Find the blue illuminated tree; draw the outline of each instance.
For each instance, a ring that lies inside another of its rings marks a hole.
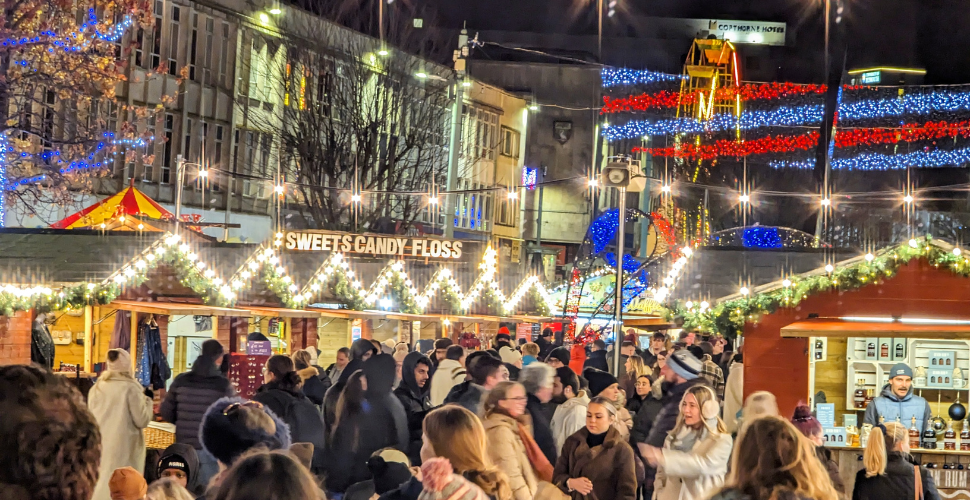
[[[110,173],[115,153],[120,145],[139,146],[150,140],[150,130],[137,124],[151,116],[151,111],[124,108],[115,102],[115,89],[125,81],[125,68],[133,42],[123,46],[122,39],[129,29],[149,28],[154,20],[146,0],[71,1],[61,0],[13,0],[5,4],[5,18],[0,34],[0,228],[5,224],[4,211],[18,201],[20,206],[29,208],[45,203],[64,204],[74,199],[76,193],[91,189],[96,178]]]

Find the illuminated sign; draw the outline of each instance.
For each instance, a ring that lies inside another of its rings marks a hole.
[[[787,27],[785,23],[777,22],[748,21],[710,19],[658,18],[649,18],[652,23],[658,25],[663,33],[676,34],[693,38],[706,38],[711,35],[722,40],[728,40],[735,43],[742,43],[781,46],[785,46]]]
[[[879,84],[881,81],[881,71],[872,71],[870,72],[862,73],[860,82],[863,84]]]
[[[420,237],[367,235],[322,231],[291,231],[284,234],[284,249],[294,251],[337,251],[350,254],[365,254],[377,257],[395,256],[402,257],[460,259],[463,254],[463,241]]]
[[[537,169],[533,168],[525,167],[522,171],[522,185],[528,190],[535,190],[537,183]]]

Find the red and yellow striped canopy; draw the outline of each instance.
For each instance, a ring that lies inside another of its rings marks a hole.
[[[98,228],[104,223],[109,223],[123,215],[129,215],[152,219],[161,219],[174,220],[174,215],[134,187],[128,187],[121,192],[86,208],[50,226],[54,229],[65,229]]]

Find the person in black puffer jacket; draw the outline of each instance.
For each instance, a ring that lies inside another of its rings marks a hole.
[[[908,431],[904,425],[894,422],[890,422],[875,426],[870,433],[863,457],[865,468],[857,472],[852,500],[908,499],[917,497],[915,490],[916,482],[916,473],[919,473],[923,492],[918,496],[924,500],[941,500],[933,479],[926,469],[914,464],[910,460],[908,440]]]
[[[413,465],[420,465],[420,451],[422,444],[422,423],[425,416],[431,408],[429,375],[432,363],[428,357],[418,352],[411,352],[405,356],[402,366],[402,379],[400,385],[392,392],[400,401],[404,408],[409,430],[409,445],[406,454]]]
[[[390,447],[403,451],[408,450],[409,440],[407,420],[404,409],[397,397],[391,393],[395,377],[396,364],[392,356],[379,354],[364,361],[362,370],[366,383],[361,415],[357,418],[340,418],[333,432],[331,446],[328,454],[330,458],[327,473],[327,489],[332,492],[343,493],[353,484],[371,478],[366,462],[375,451]]]
[[[311,469],[314,473],[322,472],[326,453],[326,440],[322,418],[314,405],[301,391],[302,380],[296,371],[292,359],[284,355],[273,355],[267,362],[264,374],[265,382],[251,399],[262,404],[271,410],[289,426],[292,441],[299,443],[311,443],[314,447]]]
[[[224,353],[223,347],[217,340],[211,339],[203,342],[201,355],[195,360],[189,372],[178,375],[172,383],[159,411],[163,420],[176,425],[176,442],[190,445],[198,451],[202,451],[199,429],[208,408],[220,398],[234,396],[235,392],[230,382],[219,369]],[[210,478],[218,472],[218,466],[214,458],[206,453],[199,453],[200,469],[199,479],[201,484],[206,484]]]
[[[353,342],[350,351],[351,359],[342,371],[340,376],[336,382],[325,393],[322,410],[325,428],[325,435],[330,437],[336,418],[336,407],[342,391],[351,375],[356,371],[360,370],[364,361],[378,352],[371,342],[365,339],[358,339]]]

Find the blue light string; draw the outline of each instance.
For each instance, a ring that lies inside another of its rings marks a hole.
[[[970,148],[952,150],[944,150],[936,149],[928,151],[916,151],[902,154],[890,155],[875,153],[864,153],[854,157],[833,159],[830,166],[834,169],[846,170],[869,171],[899,170],[909,167],[924,168],[931,167],[962,166],[970,162]],[[783,160],[769,162],[770,166],[777,169],[789,168],[798,169],[812,169],[815,165],[815,159],[789,161]]]
[[[83,36],[88,29],[93,29],[93,37],[108,43],[113,43],[120,39],[133,24],[132,16],[125,16],[122,21],[114,25],[105,32],[98,29],[98,20],[94,9],[89,9],[87,22],[83,23],[78,31],[62,37],[53,31],[48,30],[39,32],[40,36],[13,38],[8,38],[1,43],[5,47],[13,47],[44,43],[50,43],[66,52],[79,52],[88,48],[92,41],[91,37],[84,38],[80,43],[76,42],[79,36]],[[27,61],[17,61],[16,65],[27,66]],[[47,49],[49,53],[54,53],[54,47]]]
[[[650,84],[677,81],[682,79],[686,79],[686,75],[680,75],[644,70],[637,70],[625,68],[612,68],[604,67],[601,71],[602,86],[606,88],[617,86],[624,86]]]
[[[8,151],[8,145],[7,138],[5,134],[0,133],[0,186],[6,186],[7,182],[6,171],[6,155]],[[6,200],[5,189],[0,189],[0,228],[5,227],[5,206]]]
[[[44,152],[40,154],[33,154],[25,152],[18,153],[20,158],[33,158],[38,157],[46,161],[55,160],[54,165],[68,165],[59,169],[59,173],[64,174],[76,171],[103,168],[109,166],[111,162],[96,161],[96,155],[109,146],[118,146],[137,147],[148,146],[150,142],[154,140],[153,136],[146,139],[139,138],[131,139],[116,139],[106,142],[99,142],[93,151],[88,154],[85,159],[66,162],[60,159],[61,151]],[[48,175],[40,175],[11,182],[7,182],[5,177],[0,179],[0,187],[5,187],[1,191],[10,191],[25,185],[40,182],[48,178]],[[114,137],[115,132],[104,132],[104,137]],[[118,155],[117,150],[111,155]],[[6,157],[4,154],[4,162]]]
[[[682,133],[693,134],[708,132],[743,130],[775,126],[791,126],[814,125],[821,123],[824,106],[812,104],[794,107],[781,107],[769,111],[759,110],[743,112],[739,121],[733,113],[720,113],[705,121],[685,117],[660,120],[635,120],[622,125],[604,125],[602,134],[610,140],[629,139],[646,136],[669,135]],[[839,120],[867,120],[908,115],[927,115],[935,113],[965,111],[970,110],[970,92],[957,92],[941,90],[923,94],[910,94],[895,98],[863,100],[840,104],[838,110]]]
[[[774,249],[783,247],[783,243],[777,227],[748,227],[743,230],[742,237],[742,243],[745,248],[755,248]]]

